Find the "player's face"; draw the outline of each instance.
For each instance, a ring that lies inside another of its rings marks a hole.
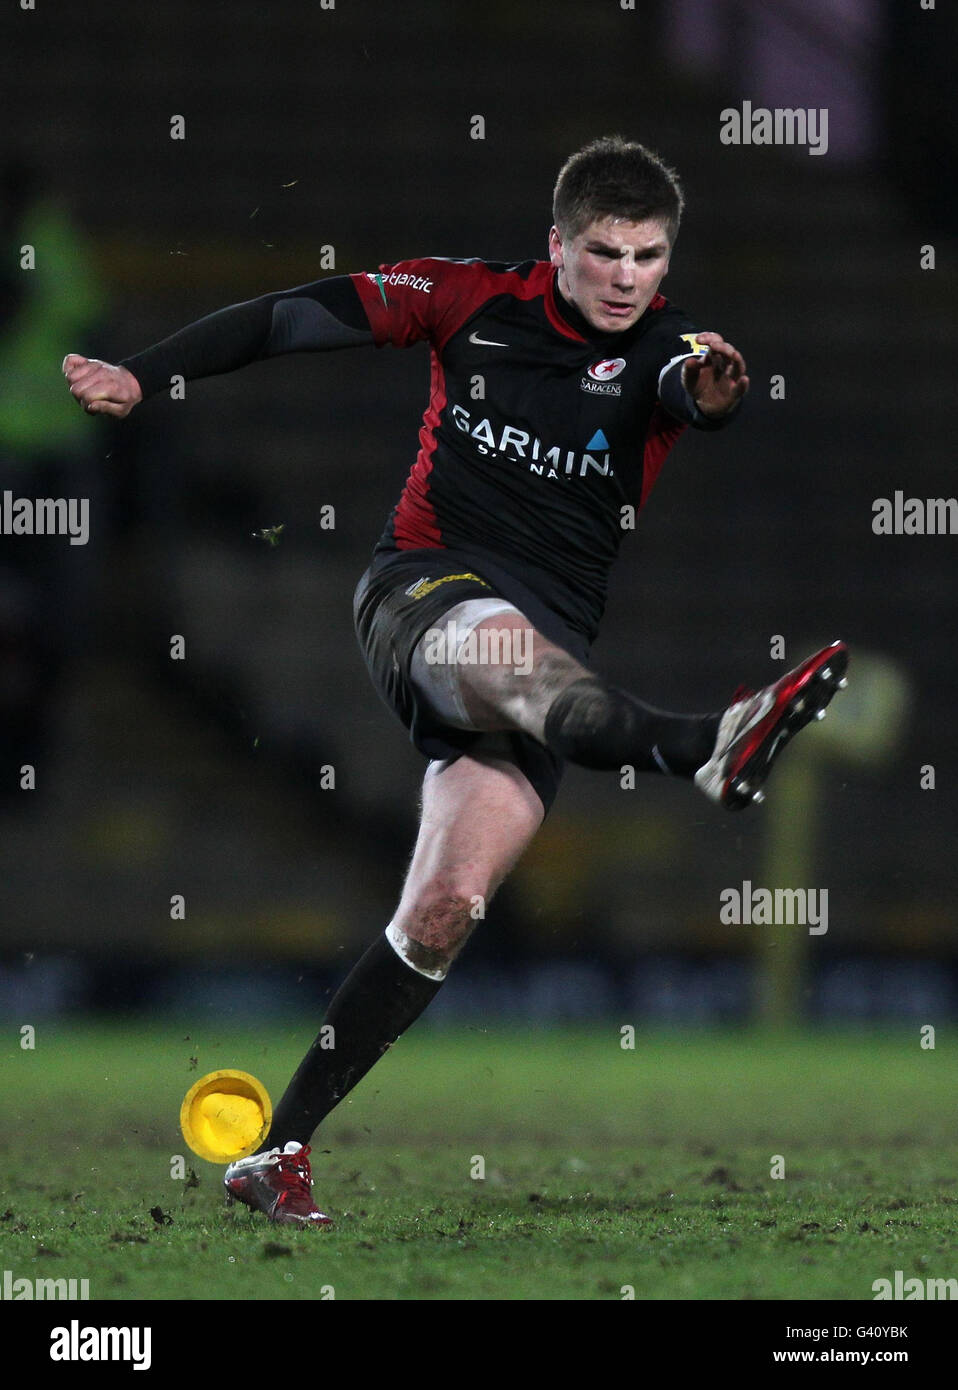
[[[670,247],[665,223],[657,218],[634,223],[610,216],[594,221],[573,239],[563,241],[556,227],[551,228],[549,239],[550,259],[557,268],[559,290],[583,315],[592,327],[607,333],[620,332],[632,327],[648,307],[668,269]]]

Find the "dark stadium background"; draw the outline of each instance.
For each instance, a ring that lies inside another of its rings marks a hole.
[[[371,689],[351,631],[351,594],[413,458],[428,382],[426,349],[286,358],[188,386],[186,401],[154,400],[121,425],[81,417],[57,374],[68,350],[116,361],[218,306],[319,277],[327,246],[338,274],[421,253],[517,260],[545,254],[552,183],[562,159],[591,136],[617,130],[657,148],[682,174],[688,206],[665,293],[744,350],[754,384],[744,417],[728,434],[683,437],[619,563],[595,664],[614,681],[667,708],[716,709],[740,681],[763,683],[837,635],[852,647],[851,687],[781,765],[760,814],[722,815],[685,785],[569,770],[555,809],[430,1013],[731,1021],[766,1006],[779,1016],[937,1020],[956,1010],[955,537],[873,536],[874,498],[954,496],[953,361],[958,233],[950,72],[955,16],[882,3],[520,3],[184,3],[123,8],[42,1],[34,11],[5,6],[2,23],[4,197],[0,395],[35,412],[41,387],[9,366],[22,300],[45,282],[50,343],[39,357],[51,438],[25,449],[0,433],[1,484],[19,494],[91,497],[91,544],[0,538],[3,796],[0,811],[0,1014],[16,1025],[78,1010],[228,1011],[234,1018],[322,1009],[328,990],[390,917],[412,842],[423,761]],[[720,924],[720,892],[743,882],[829,890],[829,933]],[[720,111],[752,105],[829,108],[829,152],[720,144]],[[24,284],[18,252],[50,203],[58,206],[64,254],[55,277]],[[19,791],[17,768],[36,764],[37,791]],[[186,661],[169,660],[171,635],[186,637]],[[186,140],[168,138],[172,115],[186,117]],[[786,663],[770,659],[774,635],[785,636]],[[924,245],[936,247],[936,269],[919,269]],[[171,919],[172,895],[185,896],[186,920]],[[784,376],[785,400],[770,399],[772,376]],[[282,524],[275,547],[252,534]]]

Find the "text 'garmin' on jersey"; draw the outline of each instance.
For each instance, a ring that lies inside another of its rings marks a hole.
[[[510,424],[496,428],[487,416],[474,425],[469,411],[457,404],[452,407],[451,415],[457,429],[474,439],[480,455],[493,458],[503,457],[508,462],[528,462],[529,471],[548,478],[571,477],[578,468],[578,477],[585,477],[590,470],[601,476],[614,477],[614,471],[611,466],[611,450],[598,456],[586,451],[580,453],[557,446],[545,448],[539,438]]]

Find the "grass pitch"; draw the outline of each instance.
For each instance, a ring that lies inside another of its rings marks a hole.
[[[61,1024],[38,1027],[35,1050],[22,1051],[12,1028],[0,1051],[4,1076],[0,1131],[0,1268],[16,1278],[87,1278],[92,1299],[321,1299],[551,1300],[618,1299],[631,1287],[637,1300],[871,1299],[874,1279],[958,1276],[958,1151],[953,1041],[939,1028],[936,1050],[922,1050],[917,1024],[878,1034],[840,1033],[779,1037],[750,1032],[637,1033],[634,1050],[623,1050],[617,1025],[585,1031],[414,1030],[387,1055],[318,1133],[312,1154],[316,1197],[337,1223],[325,1232],[276,1227],[222,1200],[221,1170],[189,1153],[178,1130],[179,1104],[190,1085],[204,1072],[231,1065],[256,1074],[277,1101],[316,1028],[300,1022],[236,1034],[223,1027]],[[175,1177],[177,1154],[186,1158],[187,1178]],[[778,1156],[784,1177],[770,1176]]]

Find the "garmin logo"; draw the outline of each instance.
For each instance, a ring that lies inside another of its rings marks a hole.
[[[110,1327],[80,1326],[78,1320],[73,1319],[68,1326],[54,1327],[51,1331],[50,1359],[54,1361],[74,1361],[90,1362],[115,1361],[132,1362],[134,1370],[148,1370],[151,1365],[151,1327]]]
[[[510,463],[525,463],[529,471],[551,479],[578,477],[583,478],[592,472],[604,477],[614,477],[614,471],[611,465],[611,452],[603,436],[597,433],[589,443],[587,451],[581,452],[557,446],[546,448],[540,439],[512,425],[496,425],[487,417],[473,424],[470,412],[459,405],[454,405],[451,414],[455,427],[473,440],[480,455],[494,459],[501,458]]]
[[[720,142],[725,145],[806,145],[810,155],[824,155],[828,147],[828,108],[753,108],[752,102],[745,100],[741,110],[726,107],[720,114]]]

